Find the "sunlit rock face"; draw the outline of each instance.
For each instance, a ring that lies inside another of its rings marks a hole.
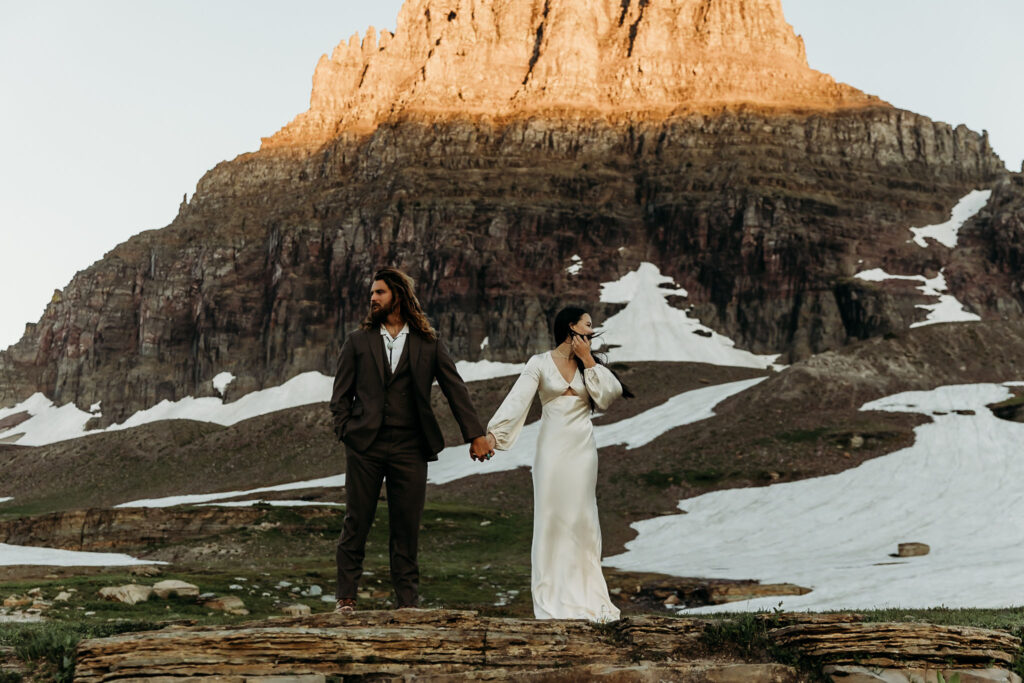
[[[217,396],[212,377],[232,372],[231,399],[311,370],[332,374],[340,343],[365,314],[369,277],[383,263],[402,267],[416,278],[426,310],[457,359],[518,362],[549,345],[548,319],[567,302],[588,306],[598,324],[622,306],[599,303],[601,287],[650,261],[689,295],[669,301],[743,349],[789,362],[857,340],[903,330],[925,316],[917,305],[933,303],[908,281],[866,282],[855,274],[868,269],[933,278],[945,267],[950,292],[984,319],[1020,317],[1024,298],[1015,275],[1019,239],[999,226],[1020,226],[1021,184],[1009,181],[986,136],[891,107],[808,67],[801,41],[786,24],[778,0],[408,0],[393,34],[372,32],[343,43],[316,67],[310,109],[264,142],[262,150],[219,164],[199,181],[196,192],[169,227],[136,235],[71,280],[17,345],[0,354],[0,406],[11,406],[39,391],[60,403],[75,401],[82,409],[102,400],[101,424],[122,420],[136,410],[185,396]],[[993,201],[960,231],[969,251],[914,244],[909,228],[945,222],[961,197],[980,188],[996,188]]]
[[[357,33],[320,59],[314,75],[310,109],[263,143],[266,147],[322,143],[345,131],[364,131],[400,114],[443,116],[454,113],[498,117],[542,111],[568,114],[624,114],[663,117],[674,112],[740,103],[764,106],[824,110],[877,105],[879,101],[808,67],[803,42],[786,22],[778,0],[408,0],[399,14],[396,34],[369,29],[361,39]]]

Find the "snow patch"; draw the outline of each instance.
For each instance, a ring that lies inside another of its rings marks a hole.
[[[12,408],[0,409],[0,419],[26,411],[32,416],[17,426],[20,434],[8,438],[6,442],[26,446],[39,446],[85,435],[85,425],[94,415],[79,409],[72,403],[59,407],[41,393],[37,393]]]
[[[751,387],[765,378],[756,378],[686,392],[640,414],[608,425],[598,425],[593,430],[598,448],[621,444],[632,450],[645,445],[672,429],[714,416],[713,408],[727,398]],[[506,451],[499,451],[492,460],[482,463],[471,460],[465,444],[444,449],[439,455],[439,460],[428,467],[428,483],[443,484],[471,476],[513,470],[520,467],[532,467],[536,453],[536,445],[540,424],[538,420],[525,426],[514,447]]]
[[[457,361],[456,369],[464,381],[469,382],[502,377],[519,374],[525,367],[525,363],[508,363],[483,360],[474,362],[466,361]]]
[[[11,545],[0,542],[0,566],[31,565],[78,567],[93,566],[125,566],[147,564],[167,564],[162,562],[142,560],[124,554],[110,553],[83,552],[41,547]]]
[[[927,238],[932,238],[948,248],[954,248],[958,241],[958,233],[966,221],[972,218],[986,206],[991,196],[991,190],[975,190],[961,198],[952,210],[950,220],[941,224],[919,227],[911,227],[910,229],[914,236],[913,241],[921,247],[928,247]]]
[[[330,401],[334,379],[316,371],[300,374],[281,385],[246,394],[236,401],[226,404],[216,397],[201,398],[187,397],[173,402],[165,400],[153,407],[136,413],[123,423],[111,426],[108,430],[120,430],[162,420],[183,419],[203,421],[229,426],[244,420],[285,409],[309,404]]]
[[[966,310],[963,305],[953,296],[948,293],[948,287],[944,275],[944,268],[936,277],[929,279],[922,275],[916,276],[892,275],[879,268],[860,272],[854,277],[867,281],[879,282],[887,280],[903,280],[918,281],[923,284],[916,288],[927,296],[938,297],[939,301],[934,304],[919,304],[915,307],[929,311],[926,320],[913,323],[909,327],[914,328],[933,324],[951,322],[973,322],[982,320],[979,316]]]
[[[574,276],[579,274],[582,269],[583,263],[581,257],[578,255],[573,255],[570,260],[571,260],[571,264],[565,269],[567,273]]]
[[[89,411],[92,415],[97,416],[101,416],[101,401],[92,404],[89,409]]]
[[[340,474],[323,478],[289,483],[264,487],[248,490],[201,494],[190,494],[151,499],[141,499],[116,505],[117,508],[144,507],[169,507],[179,505],[197,504],[275,491],[289,491],[313,488],[336,487],[342,487],[345,483],[345,474]]]
[[[480,346],[480,350],[485,350],[489,345],[489,337],[485,337],[483,341],[481,342]]]
[[[862,405],[861,409],[928,414],[934,422],[916,427],[914,445],[835,475],[764,487],[713,492],[678,503],[687,514],[660,517],[633,524],[640,535],[626,545],[627,552],[605,559],[605,565],[626,570],[733,579],[755,579],[767,583],[794,583],[814,589],[805,596],[773,597],[690,610],[694,612],[773,610],[781,602],[785,610],[842,610],[947,607],[1001,608],[1020,605],[1024,586],[1024,492],[1017,483],[1024,477],[1024,425],[996,418],[986,405],[1011,397],[1007,386],[1018,383],[946,386],[930,391],[901,393]],[[924,542],[932,548],[927,556],[908,558],[890,558],[900,542]]]
[[[78,409],[73,403],[58,407],[40,392],[11,408],[0,409],[0,419],[26,410],[32,417],[17,426],[23,435],[9,442],[27,446],[38,446],[108,431],[116,431],[162,420],[185,419],[209,422],[229,426],[241,421],[280,410],[330,400],[334,379],[317,372],[309,372],[297,376],[281,385],[250,393],[229,404],[212,397],[202,398],[186,397],[174,402],[165,400],[150,408],[136,413],[124,422],[101,430],[85,431],[85,425],[95,415]]]
[[[13,500],[13,497],[0,497],[0,503],[5,503],[9,501]]]
[[[687,292],[669,277],[661,275],[659,268],[653,264],[645,262],[635,271],[628,273],[618,281],[603,283],[600,298],[601,302],[626,304],[625,308],[606,320],[598,331],[603,334],[596,339],[602,346],[609,345],[616,346],[608,352],[610,361],[683,361],[708,363],[716,365],[761,368],[771,367],[779,355],[757,355],[735,348],[734,342],[689,317],[685,311],[672,307],[666,299],[670,296],[687,297]]]
[[[227,388],[236,378],[231,372],[221,372],[212,379],[213,386],[218,393],[223,397]]]

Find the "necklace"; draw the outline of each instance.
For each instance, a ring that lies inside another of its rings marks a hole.
[[[571,352],[568,354],[564,354],[559,351],[557,347],[554,350],[558,356],[559,356],[567,360],[568,360],[572,357],[572,353]]]

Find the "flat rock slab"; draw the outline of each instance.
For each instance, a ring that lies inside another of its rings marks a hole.
[[[939,674],[946,681],[957,680],[961,683],[1021,683],[1021,677],[1014,673],[1000,668],[970,669],[926,669],[922,668],[897,670],[855,666],[831,666],[824,669],[834,683],[940,683]]]
[[[674,668],[666,662],[680,661],[689,673],[706,672],[697,678],[673,675],[672,680],[787,682],[797,680],[789,667],[769,667],[762,675],[694,661],[706,625],[702,621],[667,618],[636,618],[598,627],[585,621],[546,621],[479,617],[476,612],[439,610],[360,611],[349,615],[322,614],[297,618],[282,618],[236,625],[194,628],[174,628],[82,641],[77,652],[76,681],[162,681],[176,676],[238,682],[261,677],[318,675],[373,676],[375,680],[402,680],[413,672],[418,680],[460,680],[489,679],[564,680],[567,673],[586,667],[585,680],[632,681],[661,680],[664,675],[647,678],[650,668],[636,664],[638,660],[657,659],[662,673]]]
[[[768,635],[777,644],[825,662],[902,668],[909,664],[937,664],[957,668],[985,667],[993,664],[1011,665],[1021,647],[1021,640],[1005,631],[971,627],[910,623],[858,623],[818,617],[814,621],[797,623],[771,630]]]
[[[786,683],[804,680],[797,670],[777,663],[748,664],[708,659],[708,647],[703,639],[709,621],[664,617],[630,618],[602,626],[580,621],[488,618],[471,611],[430,610],[361,611],[346,615],[324,614],[209,627],[172,626],[164,629],[82,641],[79,646],[75,680],[87,683],[114,681],[160,682],[188,678],[220,683],[239,683],[268,679],[303,681],[316,676],[350,676],[382,681],[459,681],[482,680],[645,682],[666,680],[723,683]],[[921,664],[935,658],[944,670],[962,671],[961,680],[1002,680],[1019,683],[1019,679],[999,678],[999,670],[988,671],[997,678],[964,679],[967,671],[1011,663],[1020,646],[1020,640],[1002,631],[921,624],[873,624],[860,622],[857,615],[776,615],[768,635],[779,644],[825,665],[878,663],[902,671],[937,668]],[[834,668],[836,681],[890,680],[856,678],[874,669]]]

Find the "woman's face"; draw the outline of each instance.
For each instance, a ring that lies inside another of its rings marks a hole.
[[[593,322],[590,314],[584,313],[576,323],[569,325],[570,329],[580,335],[591,337],[595,333],[592,326]]]

